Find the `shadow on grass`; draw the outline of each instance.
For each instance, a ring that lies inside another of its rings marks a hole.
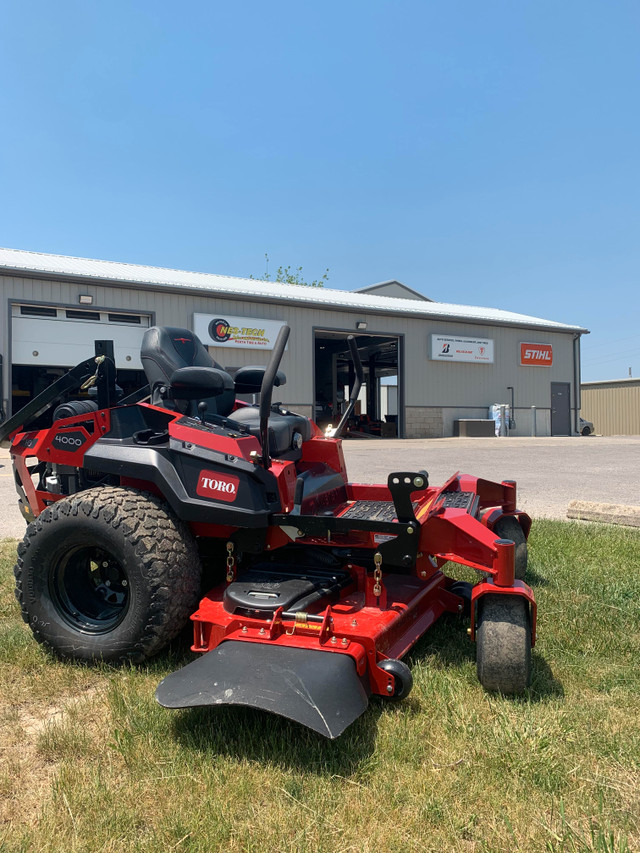
[[[538,587],[544,587],[549,585],[549,580],[537,571],[535,565],[528,564],[526,575],[526,583],[533,588]]]
[[[561,681],[554,676],[551,667],[544,657],[534,650],[532,652],[532,680],[530,690],[530,697],[531,701],[541,701],[552,698],[562,698],[565,694],[564,687]]]
[[[282,768],[314,773],[324,776],[338,775],[349,776],[368,760],[375,750],[377,724],[384,707],[372,701],[367,710],[336,740],[329,740],[303,726],[281,717],[259,710],[241,707],[208,707],[188,709],[177,712],[173,724],[174,734],[183,749],[202,754],[224,755],[262,764],[269,763]]]
[[[445,616],[439,620],[417,644],[405,660],[410,667],[423,662],[430,657],[434,657],[441,669],[454,669],[469,663],[476,664],[476,646],[466,635],[466,621],[454,616]],[[532,678],[531,687],[527,694],[527,700],[536,702],[564,696],[564,688],[561,682],[554,677],[551,667],[542,655],[532,650]],[[513,700],[518,701],[519,697],[513,696]]]

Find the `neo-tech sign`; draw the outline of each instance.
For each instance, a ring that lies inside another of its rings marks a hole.
[[[523,342],[520,345],[520,365],[525,366],[552,367],[553,362],[553,349],[551,344]]]
[[[217,315],[194,313],[194,332],[206,346],[233,348],[273,350],[279,331],[286,323],[279,321],[234,316],[225,314]]]

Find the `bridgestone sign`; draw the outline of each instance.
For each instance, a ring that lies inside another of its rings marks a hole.
[[[431,334],[431,358],[435,360],[459,362],[485,363],[490,364],[494,363],[494,339],[484,339],[465,337],[460,337]]]

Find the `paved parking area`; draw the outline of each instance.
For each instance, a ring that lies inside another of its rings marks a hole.
[[[384,482],[388,473],[393,470],[428,470],[431,484],[437,485],[457,471],[493,480],[515,480],[518,485],[518,506],[533,516],[564,519],[569,501],[573,499],[618,504],[640,505],[640,436],[513,438],[455,438],[407,440],[350,440],[343,443],[351,481]]]
[[[427,469],[432,484],[437,485],[457,471],[495,480],[512,479],[517,480],[519,493],[518,506],[535,517],[566,518],[567,505],[573,499],[640,506],[640,436],[603,437],[591,436],[566,438],[510,438],[386,440],[346,440],[343,445],[350,479],[355,482],[370,483],[385,482],[389,472]],[[26,525],[18,511],[8,452],[0,448],[0,537],[22,537]]]

